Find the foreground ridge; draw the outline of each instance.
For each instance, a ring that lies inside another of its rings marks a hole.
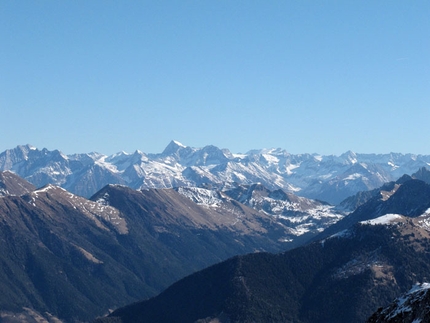
[[[387,304],[401,293],[407,291],[416,280],[425,279],[430,269],[429,258],[430,235],[427,224],[429,213],[413,219],[400,215],[386,216],[374,221],[358,223],[346,231],[323,240],[279,254],[257,253],[236,257],[189,276],[177,282],[156,297],[117,310],[105,318],[97,319],[98,323],[119,322],[217,322],[243,323],[248,322],[358,322],[364,322],[379,306]]]
[[[50,184],[37,188],[10,172],[0,172],[0,187],[4,188],[0,201],[0,260],[1,264],[0,283],[2,290],[0,297],[0,316],[4,322],[16,322],[16,316],[24,323],[27,317],[29,322],[55,317],[65,322],[88,321],[117,307],[155,295],[175,281],[191,273],[236,255],[254,252],[280,252],[286,249],[284,238],[288,233],[288,229],[270,215],[258,211],[226,197],[215,207],[209,207],[195,202],[172,189],[155,189],[135,190],[123,185],[107,185],[90,199],[73,194],[61,187]]]

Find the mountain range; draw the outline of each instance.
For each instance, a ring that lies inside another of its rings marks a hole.
[[[377,188],[390,181],[394,181],[404,174],[411,174],[420,168],[430,165],[430,156],[398,153],[382,154],[359,154],[349,151],[339,156],[312,154],[291,154],[282,149],[268,149],[254,150],[241,154],[232,153],[227,149],[220,149],[211,145],[200,148],[188,147],[176,141],[171,141],[161,154],[149,154],[138,151],[130,154],[122,152],[109,156],[93,152],[91,153],[66,155],[57,150],[38,149],[30,145],[18,146],[0,153],[0,171],[11,170],[37,187],[49,184],[60,186],[75,194],[88,198],[108,184],[123,184],[135,189],[150,188],[170,188],[182,186],[190,186],[199,187],[207,185],[223,190],[231,188],[236,184],[249,185],[260,183],[271,190],[281,189],[305,197],[337,204],[360,191],[365,191]]]
[[[271,191],[259,184],[248,186],[239,185],[230,191],[224,192],[207,188],[187,187],[178,187],[174,189],[149,189],[135,190],[124,185],[108,184],[89,199],[74,194],[58,186],[50,184],[38,188],[11,172],[0,172],[0,186],[2,194],[0,198],[0,235],[3,241],[0,245],[0,285],[2,289],[0,300],[0,314],[3,322],[13,322],[12,317],[20,317],[21,322],[50,317],[71,322],[88,320],[123,305],[156,295],[173,282],[193,272],[240,254],[260,252],[280,252],[301,244],[342,217],[332,206],[278,190]]]
[[[156,297],[118,309],[107,317],[98,319],[98,323],[121,322],[278,322],[363,322],[381,306],[388,305],[394,298],[407,291],[417,282],[427,281],[430,268],[430,234],[429,229],[430,213],[424,212],[421,216],[412,218],[398,214],[387,214],[377,218],[357,223],[345,230],[322,240],[279,254],[256,253],[234,257],[189,276],[177,282]]]
[[[99,322],[267,322],[363,322],[381,306],[385,306],[418,282],[426,282],[429,268],[430,226],[430,171],[425,168],[427,156],[391,154],[392,160],[387,162],[387,155],[360,155],[349,152],[341,156],[291,155],[281,150],[263,150],[237,154],[212,146],[193,148],[172,141],[162,154],[124,153],[108,156],[95,153],[66,156],[58,151],[39,150],[28,145],[5,151],[0,156],[0,184],[0,287],[0,317],[3,322],[75,322],[88,321],[120,307],[107,317],[99,318]],[[383,183],[369,190],[356,191],[360,187],[377,185],[376,177]],[[399,168],[409,171],[390,180]],[[312,199],[307,196],[332,196],[324,199]]]

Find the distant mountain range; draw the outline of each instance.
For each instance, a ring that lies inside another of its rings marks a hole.
[[[210,185],[221,190],[233,188],[238,184],[249,185],[260,183],[270,190],[280,189],[301,196],[337,204],[360,191],[366,191],[377,188],[390,181],[394,181],[404,174],[411,174],[420,168],[430,165],[430,156],[394,153],[386,154],[357,154],[350,151],[338,156],[326,156],[315,154],[291,154],[281,149],[271,149],[253,150],[243,154],[235,154],[226,149],[220,149],[214,146],[199,148],[188,147],[176,141],[172,141],[161,154],[148,154],[138,151],[131,154],[122,152],[109,156],[96,153],[65,155],[57,150],[38,149],[29,145],[21,146],[7,150],[0,154],[0,171],[11,170],[37,187],[49,184],[60,186],[77,195],[89,197],[108,184],[123,184],[135,189],[150,188],[170,188],[182,186],[200,187]]]

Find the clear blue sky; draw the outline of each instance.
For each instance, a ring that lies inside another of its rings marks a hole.
[[[106,154],[125,151],[161,152],[173,138],[188,146],[201,147],[211,144],[237,152],[245,152],[254,148],[283,148],[292,153],[340,154],[348,150],[363,153],[393,152],[430,154],[430,1],[305,1],[242,1],[236,0],[200,1],[20,0],[0,0],[0,151],[29,143],[39,148],[58,149],[66,153],[97,151]]]

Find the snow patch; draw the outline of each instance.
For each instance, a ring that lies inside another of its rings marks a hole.
[[[352,174],[348,176],[345,178],[343,179],[346,180],[354,180],[359,178],[363,176],[362,175],[358,173],[353,173],[355,174]]]
[[[330,236],[329,238],[346,238],[351,237],[352,234],[350,230],[348,229],[344,229],[346,230],[343,230],[337,233]]]
[[[265,159],[267,162],[272,163],[278,163],[279,161],[280,160],[276,157],[272,155],[268,154],[262,154],[262,155]]]
[[[219,193],[215,191],[202,188],[192,187],[179,187],[177,189],[178,193],[186,197],[194,202],[199,205],[210,207],[218,207],[222,205],[223,201],[220,197]]]
[[[66,192],[66,190],[61,187],[50,184],[47,185],[32,192],[33,193],[37,196],[37,193],[47,192],[51,190],[60,190]]]
[[[181,148],[185,148],[188,147],[184,145],[180,142],[175,140],[171,141],[176,144],[178,146],[183,147]]]
[[[360,222],[360,224],[369,225],[387,225],[392,223],[390,222],[394,222],[399,219],[403,217],[402,216],[398,214],[387,214],[377,218]]]
[[[119,172],[116,166],[111,163],[110,163],[105,160],[109,157],[105,156],[102,156],[100,159],[96,160],[95,159],[95,164],[99,166],[108,170],[113,173],[117,173]]]
[[[424,229],[428,231],[430,231],[430,209],[427,209],[422,215],[417,218],[419,219],[417,222],[418,225]]]

